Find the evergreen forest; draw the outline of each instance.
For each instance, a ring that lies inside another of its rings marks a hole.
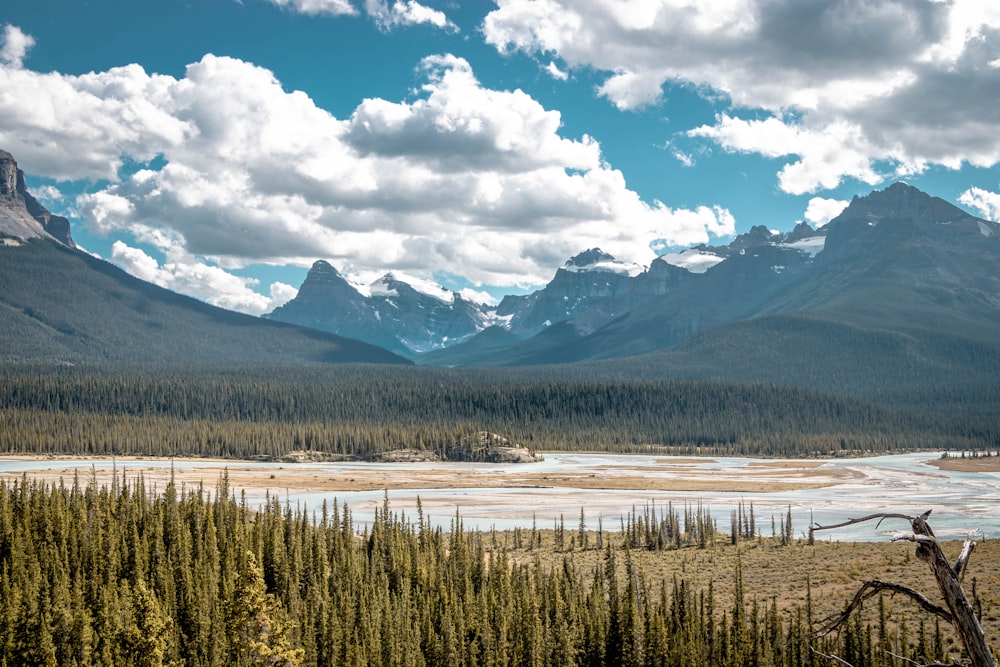
[[[356,524],[348,506],[292,507],[273,499],[253,509],[233,494],[224,475],[215,488],[147,487],[141,476],[102,486],[84,476],[52,484],[26,478],[0,479],[0,667],[48,665],[267,665],[506,666],[579,665],[782,666],[943,664],[962,655],[948,627],[884,596],[834,634],[822,632],[824,618],[839,611],[849,595],[831,595],[831,579],[852,587],[863,572],[822,574],[817,563],[843,564],[836,545],[809,542],[784,518],[755,518],[752,506],[734,509],[728,533],[699,508],[638,509],[607,530],[590,531],[558,524],[544,529],[466,532],[457,513],[448,531],[433,527],[424,516],[402,517],[385,504],[370,524]],[[928,448],[989,453],[1000,445],[1000,418],[991,411],[963,416],[763,383],[585,378],[538,370],[462,370],[380,365],[244,367],[39,367],[15,364],[0,368],[0,454],[275,457],[306,450],[328,458],[368,459],[404,447],[452,460],[473,459],[478,432],[492,432],[531,449],[753,456],[841,456]],[[1000,555],[992,543],[984,545],[981,611],[996,646]],[[805,562],[818,581],[803,573],[796,596],[772,590],[787,579],[789,562]]]
[[[714,381],[588,379],[505,370],[467,370],[377,365],[189,368],[73,367],[43,369],[14,365],[0,370],[0,453],[29,454],[279,457],[293,451],[313,451],[327,458],[371,458],[401,448],[424,450],[447,461],[469,459],[478,432],[492,432],[533,450],[575,450],[757,456],[836,456],[932,449],[964,451],[993,450],[1000,442],[1000,413],[988,409],[975,414],[874,403],[868,400],[765,383],[743,384]]]
[[[370,525],[355,525],[349,508],[335,503],[310,511],[272,501],[255,512],[232,496],[224,475],[215,489],[182,489],[171,482],[161,493],[151,493],[140,477],[100,488],[78,478],[54,485],[28,480],[0,483],[0,665],[25,667],[59,665],[273,665],[498,666],[827,665],[835,658],[857,666],[927,664],[961,656],[947,624],[903,614],[887,595],[864,620],[858,615],[838,633],[822,633],[823,614],[837,612],[837,602],[814,594],[805,572],[805,599],[792,605],[769,593],[767,584],[747,585],[741,559],[767,552],[776,564],[790,558],[836,558],[833,545],[754,536],[743,508],[733,519],[741,529],[726,540],[695,510],[635,513],[617,532],[549,531],[465,532],[457,515],[449,532],[431,528],[421,513],[411,519],[393,514],[387,502]],[[694,567],[691,554],[704,554],[703,563],[716,563],[728,581],[697,586],[694,575],[717,567]],[[986,597],[985,612],[995,634],[998,602]],[[978,576],[997,578],[995,549],[980,562],[993,566]],[[665,575],[671,554],[687,554],[672,576]]]

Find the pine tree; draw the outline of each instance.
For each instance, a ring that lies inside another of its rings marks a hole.
[[[247,549],[239,571],[233,598],[228,604],[227,621],[232,659],[237,667],[300,667],[304,658],[304,649],[292,646],[289,637],[289,627],[280,604],[272,594],[267,593],[262,570],[253,552]]]

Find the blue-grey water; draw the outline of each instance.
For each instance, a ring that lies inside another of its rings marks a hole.
[[[963,538],[972,530],[980,530],[980,538],[1000,538],[1000,473],[969,473],[946,471],[927,465],[940,453],[922,453],[824,461],[806,481],[826,480],[824,472],[841,470],[852,473],[845,478],[834,478],[831,486],[779,492],[659,491],[645,489],[609,490],[557,487],[518,487],[396,490],[356,492],[303,492],[281,488],[281,475],[286,472],[346,472],[352,470],[384,471],[387,487],[391,486],[393,476],[411,470],[449,470],[469,474],[489,471],[500,475],[530,473],[589,474],[598,469],[602,476],[658,476],[676,474],[676,467],[664,470],[661,464],[670,457],[603,454],[548,453],[542,463],[526,464],[418,463],[270,463],[232,462],[233,467],[275,471],[274,486],[270,489],[245,489],[249,506],[261,506],[267,494],[297,506],[317,511],[324,501],[349,506],[356,524],[362,530],[387,497],[393,510],[415,518],[418,497],[425,516],[435,525],[448,529],[458,515],[466,531],[530,527],[549,528],[561,519],[572,530],[579,525],[581,511],[589,529],[620,530],[622,518],[634,509],[655,505],[659,512],[670,504],[682,514],[685,506],[706,506],[722,531],[729,532],[731,511],[740,503],[753,506],[759,533],[771,535],[772,516],[777,525],[790,509],[795,533],[803,538],[811,522],[826,525],[873,513],[886,512],[916,515],[932,509],[930,524],[941,539]],[[108,466],[108,460],[54,459],[32,461],[0,458],[0,475],[7,477],[33,471],[77,469],[84,482],[93,466]],[[697,461],[692,467],[722,479],[742,479],[752,490],[754,475],[761,475],[759,458],[712,458]],[[817,539],[847,541],[885,540],[894,532],[908,530],[907,522],[893,519],[876,528],[875,522],[815,533]],[[217,461],[145,459],[128,459],[114,462],[119,472],[170,468],[184,470],[219,465]],[[677,465],[686,466],[691,459],[677,459]]]

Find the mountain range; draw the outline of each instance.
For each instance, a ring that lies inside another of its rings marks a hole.
[[[495,308],[474,304],[442,289],[434,296],[386,277],[379,282],[392,289],[356,288],[322,260],[312,267],[297,297],[270,315],[272,319],[325,329],[388,347],[422,364],[444,366],[530,366],[573,363],[596,376],[669,377],[771,382],[911,401],[964,386],[954,401],[967,401],[971,392],[985,401],[996,392],[1000,358],[1000,227],[901,182],[852,200],[841,214],[818,230],[801,223],[785,234],[757,226],[723,246],[704,245],[659,257],[646,268],[624,263],[595,247],[568,260],[545,287],[529,295],[507,296]]]
[[[143,282],[76,248],[66,220],[47,211],[24,189],[24,177],[8,153],[0,156],[0,361],[184,363],[217,362],[285,363],[350,361],[471,367],[531,367],[535,376],[614,378],[670,378],[772,383],[845,393],[888,402],[949,404],[966,411],[1000,402],[1000,227],[902,182],[854,199],[839,216],[817,230],[803,223],[783,234],[759,225],[722,246],[704,245],[661,256],[645,267],[624,263],[595,247],[570,258],[544,287],[530,294],[506,296],[496,307],[475,303],[450,290],[388,274],[366,286],[354,285],[325,260],[314,263],[295,298],[262,319],[228,312]]]
[[[10,154],[0,150],[0,362],[21,362],[70,364],[325,363],[354,362],[407,364],[411,362],[374,345],[316,330],[266,320],[220,309],[140,280],[111,265],[76,248],[67,219],[52,214],[26,191],[24,175]]]

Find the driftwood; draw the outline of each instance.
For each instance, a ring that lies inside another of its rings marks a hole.
[[[945,604],[942,608],[912,588],[894,583],[877,580],[866,581],[842,613],[830,618],[821,629],[821,633],[829,633],[841,626],[867,599],[883,591],[903,594],[912,599],[926,611],[948,621],[956,630],[973,667],[997,667],[997,662],[987,642],[978,618],[961,585],[966,567],[976,544],[971,532],[967,538],[960,555],[953,566],[948,563],[933,532],[927,522],[930,510],[917,517],[893,513],[878,513],[828,526],[813,525],[810,529],[810,533],[817,530],[828,530],[878,519],[879,524],[885,519],[901,519],[909,521],[912,531],[893,534],[892,541],[911,541],[917,545],[916,556],[929,564]]]

